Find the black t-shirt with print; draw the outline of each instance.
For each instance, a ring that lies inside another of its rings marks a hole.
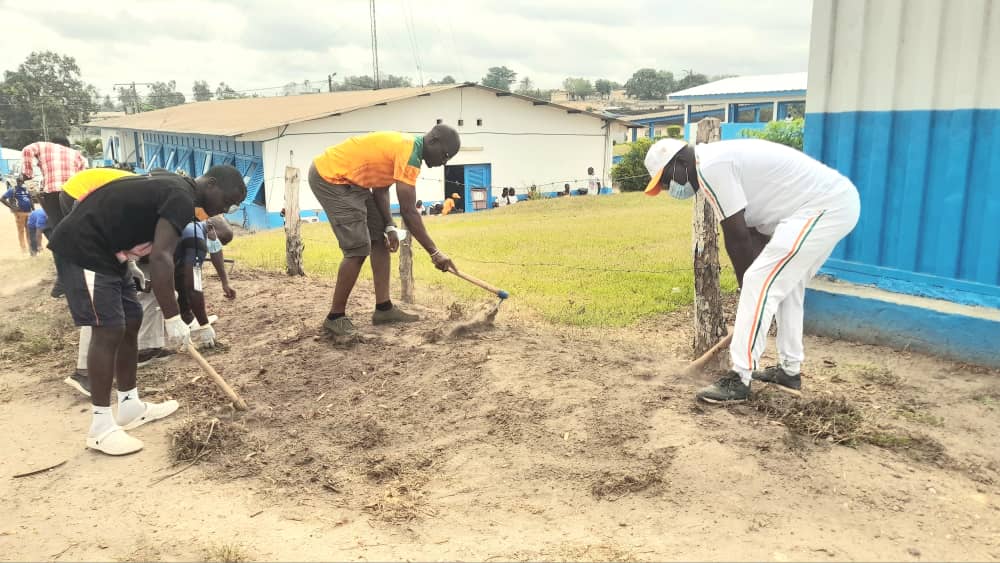
[[[119,252],[126,252],[136,247],[153,241],[156,224],[160,218],[167,220],[180,234],[186,225],[194,219],[194,180],[174,174],[160,174],[152,176],[135,176],[118,179],[92,192],[56,226],[48,247],[60,257],[86,269],[110,275],[123,275],[127,268],[115,255]]]

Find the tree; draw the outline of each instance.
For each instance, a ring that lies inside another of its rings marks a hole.
[[[450,75],[447,75],[439,81],[431,80],[427,85],[438,85],[451,84],[455,84],[456,82],[455,78]]]
[[[120,87],[117,89],[118,93],[118,98],[126,113],[133,113],[143,111],[150,109],[145,103],[143,103],[137,93],[130,87]]]
[[[606,98],[610,97],[611,93],[614,88],[612,81],[605,79],[597,79],[594,83],[594,88],[597,93]]]
[[[585,99],[594,92],[594,88],[591,82],[584,78],[577,78],[569,77],[564,80],[563,85],[564,88],[573,99]]]
[[[380,76],[379,83],[379,88],[412,87],[412,81],[409,77],[397,76],[390,74]]]
[[[212,100],[212,92],[209,87],[207,81],[195,81],[193,85],[193,97],[196,102],[207,101]]]
[[[533,83],[529,76],[525,76],[518,82],[518,86],[517,93],[528,95],[529,93],[533,91]]]
[[[220,82],[215,93],[216,100],[235,99],[246,97],[233,89],[224,82]]]
[[[172,80],[168,82],[155,82],[150,85],[150,92],[146,97],[146,104],[153,109],[159,109],[184,104],[186,100],[185,96],[176,89],[176,82]]]
[[[804,129],[804,119],[800,118],[789,121],[772,121],[768,123],[763,130],[755,130],[745,129],[741,131],[741,135],[746,138],[758,138],[786,145],[801,151],[803,149]]]
[[[618,164],[612,167],[611,176],[614,184],[618,186],[621,191],[643,191],[651,178],[644,164],[646,154],[653,143],[652,139],[640,138],[631,144],[629,150]]]
[[[103,146],[100,138],[83,138],[78,144],[79,147],[82,153],[89,158],[95,159],[103,157]]]
[[[101,111],[108,111],[106,112],[116,111],[116,107],[112,101],[109,95],[105,95],[105,96],[100,106]]]
[[[16,71],[6,71],[0,86],[0,142],[3,146],[20,148],[37,140],[58,135],[69,135],[70,127],[86,122],[98,106],[94,101],[97,90],[84,84],[80,77],[80,70],[74,58],[49,51],[31,53]]]
[[[482,79],[481,84],[484,86],[506,91],[510,91],[510,87],[516,80],[517,73],[505,66],[489,68],[486,76]]]
[[[684,70],[685,76],[679,81],[678,81],[673,91],[678,91],[708,83],[709,79],[703,74],[697,73],[692,69]]]
[[[629,80],[625,83],[626,94],[630,97],[647,100],[650,99],[663,99],[671,92],[675,90],[675,84],[673,74],[669,72],[650,68],[644,68],[635,72]]]

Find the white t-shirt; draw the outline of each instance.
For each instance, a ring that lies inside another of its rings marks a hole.
[[[743,139],[696,145],[695,149],[701,190],[717,212],[720,221],[744,209],[746,225],[757,228],[763,233],[770,234],[778,223],[833,192],[839,191],[840,183],[848,180],[838,172],[791,147],[759,139]]]
[[[590,174],[588,180],[588,195],[597,195],[599,192],[600,184],[599,180],[595,174]]]

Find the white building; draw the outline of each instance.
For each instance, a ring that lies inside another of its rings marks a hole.
[[[533,184],[542,192],[555,192],[567,184],[585,178],[589,166],[609,185],[613,139],[621,138],[630,124],[622,120],[472,84],[458,84],[427,87],[327,93],[299,96],[242,99],[194,103],[99,122],[107,159],[135,164],[138,169],[161,167],[197,176],[214,164],[234,164],[247,177],[248,197],[238,218],[254,229],[281,226],[279,213],[284,206],[284,168],[290,164],[300,168],[303,182],[312,159],[327,147],[353,136],[379,130],[396,130],[420,135],[438,123],[448,123],[460,132],[463,147],[445,168],[423,169],[417,183],[417,196],[427,205],[441,201],[454,192],[460,193],[467,212],[485,209],[503,187],[515,187],[522,198]],[[304,184],[299,194],[303,215],[325,218],[310,190]]]

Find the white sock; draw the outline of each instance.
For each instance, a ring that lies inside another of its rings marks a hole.
[[[752,378],[752,370],[746,370],[739,368],[733,367],[732,369],[740,375],[741,380],[743,384],[749,386]]]
[[[781,366],[787,375],[794,376],[799,374],[801,369],[801,364],[800,362],[785,360],[781,360]]]
[[[118,407],[117,420],[124,422],[130,422],[145,411],[145,406],[139,399],[137,387],[130,390],[117,392],[118,398]]]
[[[93,413],[92,422],[89,433],[90,437],[95,437],[99,436],[108,430],[118,425],[113,416],[112,410],[110,406],[93,406]]]

